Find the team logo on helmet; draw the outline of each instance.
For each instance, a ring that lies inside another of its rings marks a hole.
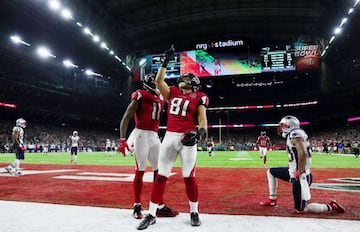
[[[152,92],[157,93],[155,79],[156,75],[153,73],[149,73],[145,75],[143,81],[143,88]]]
[[[300,121],[294,116],[289,115],[284,117],[283,117],[279,123],[278,132],[278,134],[285,138],[292,129],[296,128],[300,128]]]
[[[21,128],[26,128],[27,124],[26,120],[22,119],[24,118],[20,118],[16,120],[16,126],[23,127]]]

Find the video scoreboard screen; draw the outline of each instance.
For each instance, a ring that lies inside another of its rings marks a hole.
[[[291,46],[287,46],[286,49],[282,50],[271,50],[271,48],[267,47],[262,49],[260,54],[261,58],[262,72],[271,72],[284,71],[288,71],[295,70],[295,63],[294,50],[289,47]]]
[[[180,60],[180,53],[175,53],[174,59],[170,60],[170,61],[167,67],[167,70],[165,78],[175,78],[180,76],[180,67],[181,69]],[[152,55],[151,58],[151,72],[156,73],[161,66],[162,63],[164,59],[165,59],[163,54],[160,54],[156,55]]]
[[[175,53],[174,59],[169,62],[165,78],[176,78],[185,73],[192,73],[200,77],[222,76],[263,73],[315,69],[319,69],[319,45],[312,45],[297,44],[272,47],[265,47],[261,49],[246,50],[238,47],[230,49],[215,49],[180,51]],[[145,73],[151,72],[156,73],[159,69],[164,59],[164,54],[153,54],[143,57],[146,61],[141,65],[139,74],[141,80]]]

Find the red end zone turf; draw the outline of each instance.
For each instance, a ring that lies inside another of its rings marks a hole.
[[[356,187],[357,191],[338,191],[318,189],[312,189],[312,198],[311,202],[328,203],[331,199],[335,199],[346,207],[345,214],[311,214],[301,215],[294,213],[292,203],[291,184],[280,181],[278,191],[278,207],[262,207],[258,203],[268,197],[268,188],[266,178],[266,168],[250,169],[230,168],[196,168],[196,174],[198,181],[200,195],[199,208],[201,213],[245,215],[280,216],[309,217],[360,220],[360,174],[359,169],[313,169],[314,179],[314,184],[324,183],[331,184],[349,184]],[[121,208],[132,208],[132,202],[133,190],[132,183],[134,167],[96,166],[70,165],[42,165],[22,164],[25,176],[13,177],[6,173],[0,173],[0,200],[24,201],[76,205]],[[170,177],[166,187],[165,202],[171,207],[182,212],[188,212],[189,208],[183,180],[179,168],[173,168],[174,175]],[[143,207],[147,209],[152,184],[145,182],[143,188],[142,201]],[[357,178],[357,183],[341,182],[332,178]],[[41,173],[36,171],[50,171]]]

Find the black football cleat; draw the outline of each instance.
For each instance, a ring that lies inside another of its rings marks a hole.
[[[193,212],[190,214],[191,220],[191,225],[194,226],[200,226],[201,224],[201,222],[199,218],[199,214],[197,212]]]
[[[143,218],[142,209],[140,204],[135,204],[137,205],[134,205],[133,217],[136,219],[141,219]]]
[[[164,208],[158,209],[157,208],[156,215],[158,217],[176,217],[179,213],[179,212],[170,208],[166,206],[162,207]]]
[[[146,215],[142,222],[138,225],[137,230],[142,230],[147,229],[149,225],[152,225],[156,223],[156,218],[150,214]]]

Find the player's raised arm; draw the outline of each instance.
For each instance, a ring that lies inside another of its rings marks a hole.
[[[162,95],[165,99],[165,100],[169,100],[170,94],[170,89],[168,85],[165,81],[165,77],[167,66],[170,60],[174,58],[174,54],[175,50],[173,44],[170,49],[166,50],[164,54],[165,58],[156,76],[156,83],[157,87]]]

